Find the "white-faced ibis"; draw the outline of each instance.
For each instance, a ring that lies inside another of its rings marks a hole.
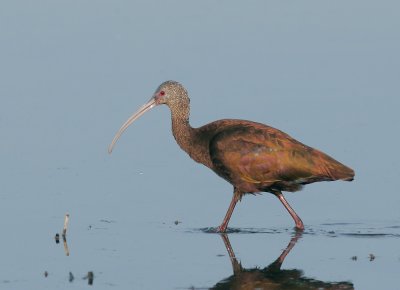
[[[159,86],[150,100],[129,118],[118,131],[109,147],[109,153],[111,153],[114,145],[126,128],[147,111],[158,105],[165,104],[170,108],[172,120],[172,132],[179,146],[194,160],[206,166],[233,185],[233,197],[223,222],[216,230],[224,233],[236,204],[244,194],[254,194],[262,192],[268,192],[277,196],[295,221],[296,228],[302,230],[304,226],[302,221],[283,196],[282,191],[294,192],[300,190],[303,185],[315,182],[340,180],[351,181],[354,176],[354,171],[322,152],[305,145],[279,130],[263,124],[244,120],[228,119],[219,120],[197,128],[192,128],[189,123],[190,101],[187,91],[180,83],[173,81],[166,81]]]

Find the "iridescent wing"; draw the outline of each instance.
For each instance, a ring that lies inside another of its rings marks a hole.
[[[276,129],[260,124],[250,123],[230,127],[216,134],[210,143],[210,155],[216,171],[219,175],[233,183],[242,186],[245,191],[268,191],[268,189],[295,191],[301,188],[301,185],[317,181],[343,179],[343,174],[348,177],[350,169],[323,153],[299,142],[288,135]]]

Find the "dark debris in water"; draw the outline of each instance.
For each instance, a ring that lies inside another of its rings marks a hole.
[[[375,260],[376,256],[374,254],[370,253],[368,256],[368,260],[371,262]],[[357,256],[353,256],[352,255],[351,260],[356,261],[358,260],[358,257]]]
[[[94,275],[92,271],[89,271],[83,278],[83,280],[88,280],[88,285],[93,285]],[[69,272],[68,275],[68,280],[71,284],[75,279],[75,278],[72,272]],[[44,277],[47,278],[49,274],[48,271],[45,271],[44,273]]]
[[[93,285],[94,275],[92,271],[89,271],[85,277],[82,279],[87,279],[88,281],[88,285]]]
[[[69,272],[69,282],[73,282],[74,278],[74,274],[73,276],[72,272]]]

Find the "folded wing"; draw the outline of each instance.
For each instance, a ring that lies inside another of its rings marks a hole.
[[[342,180],[353,180],[354,171],[322,152],[305,145],[279,130],[258,123],[248,122],[250,124],[230,127],[215,135],[210,142],[210,156],[217,173],[225,179],[238,185],[243,192],[273,191],[281,190],[288,191],[298,191],[302,185],[318,181]]]

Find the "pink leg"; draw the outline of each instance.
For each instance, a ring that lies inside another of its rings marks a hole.
[[[226,214],[224,219],[221,225],[217,228],[217,232],[223,233],[225,232],[232,214],[236,205],[236,204],[240,199],[241,196],[240,193],[235,190],[229,207]]]
[[[286,200],[281,192],[276,192],[275,194],[279,199],[285,207],[294,220],[296,225],[296,228],[300,230],[304,230],[304,225],[302,221]]]

